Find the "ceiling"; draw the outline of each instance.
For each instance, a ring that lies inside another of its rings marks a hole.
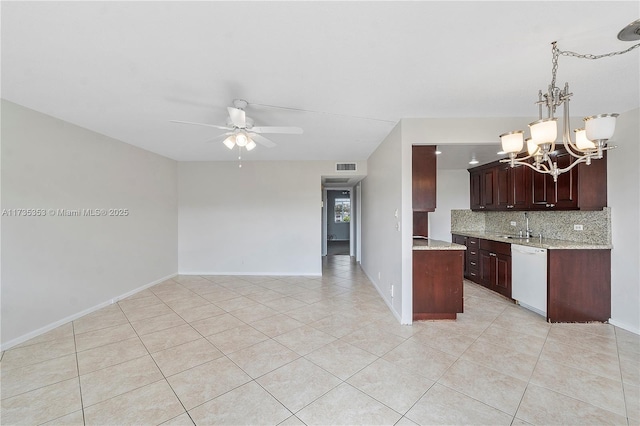
[[[499,2],[135,2],[2,2],[2,61],[1,92],[3,98],[159,154],[181,161],[236,161],[238,152],[228,150],[222,143],[205,142],[221,133],[217,129],[169,123],[171,119],[225,125],[227,108],[236,97],[249,101],[246,111],[258,126],[302,126],[304,135],[269,135],[278,146],[243,153],[243,160],[366,160],[401,117],[535,117],[537,91],[548,86],[551,72],[551,42],[557,40],[560,49],[595,54],[625,49],[633,44],[616,40],[617,31],[640,17],[639,1]],[[572,116],[628,111],[639,106],[640,48],[629,54],[595,61],[561,57],[557,85],[569,80],[573,93]]]

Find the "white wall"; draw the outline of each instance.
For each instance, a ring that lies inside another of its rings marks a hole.
[[[235,162],[181,162],[178,167],[179,207],[179,270],[182,274],[321,275],[322,198],[321,176],[335,175],[335,162],[316,161],[302,162],[272,161],[268,162],[245,162],[241,169]],[[366,166],[358,164],[358,169],[366,172]]]
[[[619,147],[608,152],[608,203],[611,208],[612,222],[612,304],[611,323],[636,333],[640,334],[640,264],[640,220],[637,215],[640,210],[640,174],[638,166],[640,162],[640,109],[636,109],[623,114],[618,118],[615,135],[611,143]]]
[[[399,123],[377,148],[367,161],[367,177],[361,182],[362,192],[361,196],[362,202],[361,221],[362,237],[362,268],[390,307],[395,316],[400,320],[404,317],[402,298],[406,289],[402,287],[403,276],[402,251],[402,234],[395,225],[402,220],[403,200],[403,167],[401,127]],[[392,299],[389,287],[394,284],[394,296]],[[398,219],[393,215],[397,209]],[[408,225],[409,233],[413,225]]]
[[[428,214],[429,223],[429,236],[434,239],[451,242],[451,209],[469,209],[469,172],[465,169],[461,170],[438,170],[436,182],[437,206],[434,212]]]
[[[112,299],[171,276],[177,272],[177,162],[3,100],[2,108],[2,209],[102,209],[121,208],[130,211],[127,217],[65,217],[55,216],[27,217],[3,216],[1,221],[2,241],[2,348],[9,347],[67,321]]]

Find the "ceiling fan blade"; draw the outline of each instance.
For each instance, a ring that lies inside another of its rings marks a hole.
[[[258,133],[272,133],[293,134],[303,134],[303,129],[296,127],[287,127],[265,126],[260,127],[251,127],[251,131]]]
[[[267,138],[258,134],[254,133],[249,133],[250,138],[254,140],[257,143],[269,148],[276,146],[274,142]]]
[[[170,120],[170,122],[182,124],[195,125],[209,127],[211,127],[224,130],[232,130],[234,129],[228,127],[210,124],[191,122],[174,120]]]
[[[243,128],[247,127],[246,126],[246,122],[245,111],[237,108],[229,107],[227,107],[231,121],[236,127]]]

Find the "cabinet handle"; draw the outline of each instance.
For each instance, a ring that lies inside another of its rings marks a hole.
[[[475,266],[476,264],[476,262],[470,262],[471,265]]]
[[[546,207],[551,208],[555,207],[555,204],[546,204]]]
[[[496,257],[497,255],[494,253],[489,253],[490,256]]]
[[[475,255],[477,253],[475,251],[471,251],[470,253],[471,255]]]

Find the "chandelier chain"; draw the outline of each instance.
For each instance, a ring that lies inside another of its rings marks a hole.
[[[617,51],[604,54],[597,55],[591,54],[580,54],[575,52],[569,51],[562,51],[558,50],[558,53],[563,56],[567,56],[579,58],[584,59],[599,59],[607,57],[612,57],[617,55],[621,55],[627,53],[636,48],[640,47],[640,43],[639,43],[632,46],[627,49],[621,51]],[[554,41],[554,49],[557,49]]]

